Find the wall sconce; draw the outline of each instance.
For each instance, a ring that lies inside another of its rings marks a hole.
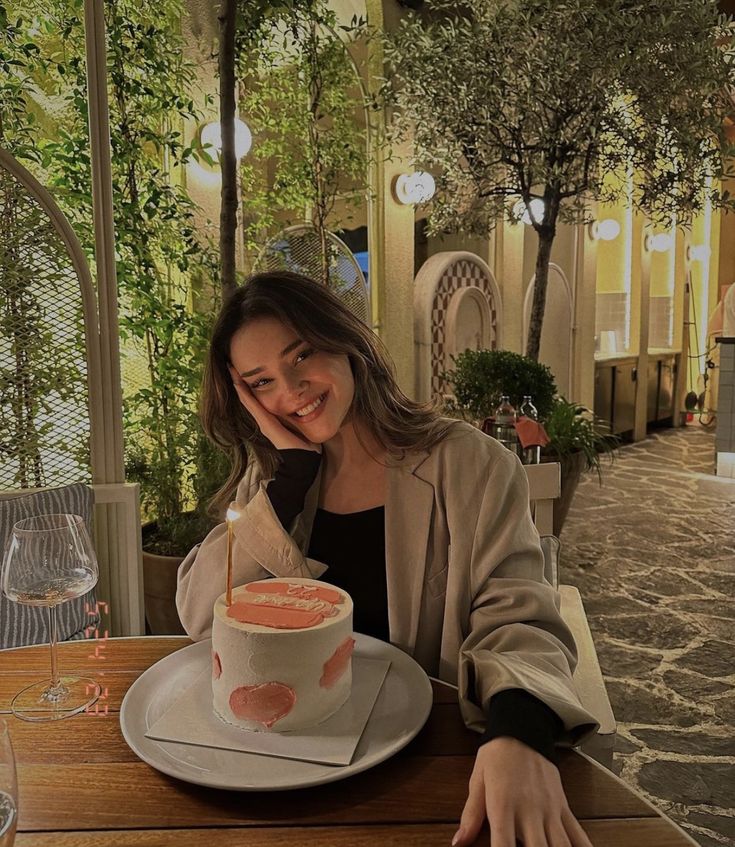
[[[644,241],[644,249],[649,252],[667,252],[673,245],[673,239],[671,233],[658,233],[653,235],[646,235]]]
[[[516,222],[521,221],[525,224],[530,225],[534,222],[541,223],[544,215],[545,207],[544,201],[539,198],[533,198],[530,203],[528,208],[522,199],[518,200],[513,207],[513,216],[516,220]]]
[[[252,143],[252,135],[250,130],[246,123],[239,118],[235,118],[235,151],[236,159],[239,160],[247,154],[251,147]],[[220,122],[214,122],[206,124],[202,129],[200,137],[202,146],[210,145],[219,155],[222,149],[222,141],[221,126]]]
[[[590,237],[594,240],[611,241],[619,236],[621,229],[619,222],[613,219],[604,219],[599,221],[593,221],[589,226]]]
[[[406,205],[425,203],[433,197],[436,188],[434,178],[430,173],[422,171],[416,171],[410,174],[401,174],[395,179],[393,189],[394,195],[397,202]]]
[[[687,261],[692,262],[698,261],[704,263],[710,260],[709,259],[711,254],[711,249],[709,245],[702,244],[698,245],[688,245],[686,249],[686,257]]]

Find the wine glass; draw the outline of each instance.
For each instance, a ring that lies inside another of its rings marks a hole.
[[[51,657],[51,677],[25,688],[14,697],[10,707],[16,716],[27,721],[46,721],[62,719],[78,713],[94,703],[99,696],[100,687],[93,679],[67,676],[60,677],[57,666],[57,606],[71,599],[82,596],[92,589],[98,580],[98,566],[90,538],[82,518],[71,514],[52,514],[28,518],[15,523],[4,555],[2,573],[2,590],[10,600],[23,604],[48,607]]]
[[[12,847],[14,842],[17,824],[18,792],[16,772],[14,755],[7,722],[0,718],[0,847]]]

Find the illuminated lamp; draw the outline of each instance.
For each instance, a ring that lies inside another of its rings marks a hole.
[[[251,148],[252,142],[252,135],[248,125],[237,117],[235,120],[235,155],[238,160],[245,156]],[[221,124],[218,122],[213,122],[205,125],[201,131],[201,140],[202,146],[210,146],[219,154],[222,149],[222,141]]]
[[[404,205],[424,203],[430,200],[435,192],[435,180],[430,173],[422,171],[416,171],[410,174],[401,174],[396,178],[394,186],[394,194],[397,201]]]
[[[530,203],[528,208],[522,199],[517,201],[513,208],[513,215],[516,220],[521,220],[524,224],[531,225],[534,221],[540,224],[544,216],[545,206],[544,201],[539,198],[533,198]]]

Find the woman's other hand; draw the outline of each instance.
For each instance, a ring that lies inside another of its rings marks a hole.
[[[526,847],[592,847],[591,843],[569,808],[562,786],[558,769],[542,755],[518,740],[508,737],[498,737],[479,747],[469,786],[469,795],[462,813],[460,826],[452,842],[453,847],[467,847],[475,842],[485,819],[490,823],[491,847],[515,847],[517,839]]]
[[[302,436],[288,428],[277,416],[270,413],[264,408],[234,368],[229,364],[229,370],[235,390],[242,405],[253,417],[261,432],[277,450],[290,449],[306,449],[321,453],[321,446],[306,440]]]

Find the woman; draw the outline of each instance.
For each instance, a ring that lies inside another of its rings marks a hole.
[[[486,816],[490,822],[493,847],[513,847],[516,837],[529,847],[592,847],[569,810],[551,754],[555,742],[574,742],[595,729],[595,721],[579,704],[570,679],[576,656],[572,637],[559,616],[556,592],[544,581],[542,552],[530,515],[525,474],[516,456],[469,424],[444,418],[408,399],[397,386],[389,359],[376,336],[324,286],[290,273],[256,275],[226,302],[213,330],[203,392],[203,424],[210,439],[233,455],[233,471],[218,497],[221,508],[234,496],[241,513],[234,525],[233,585],[274,575],[316,577],[348,589],[355,603],[355,630],[389,640],[412,655],[428,673],[459,686],[461,710],[467,726],[484,732],[454,847],[472,843]],[[177,605],[184,627],[194,640],[210,636],[214,601],[225,589],[226,528],[216,527],[179,567]]]

